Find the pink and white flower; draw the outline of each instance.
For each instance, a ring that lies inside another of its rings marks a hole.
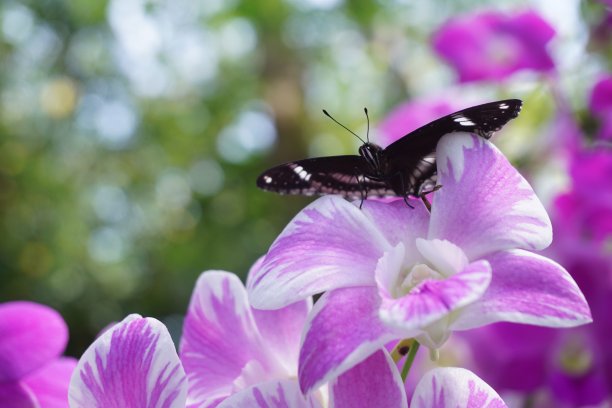
[[[103,333],[85,352],[79,361],[70,383],[69,398],[71,408],[114,408],[135,407],[158,408],[184,408],[186,403],[187,385],[186,377],[168,330],[162,323],[153,318],[146,318],[133,314]]]
[[[278,408],[324,407],[327,393],[315,392],[304,397],[297,380],[297,366],[301,335],[313,301],[309,298],[276,310],[257,310],[250,306],[245,287],[234,274],[222,271],[207,271],[200,276],[193,293],[185,323],[181,347],[181,356],[189,381],[188,407],[267,407],[269,403]],[[337,407],[394,406],[406,406],[404,388],[394,363],[386,352],[380,350],[340,378],[330,388],[331,405]],[[249,279],[255,274],[260,263],[252,268]],[[363,399],[359,404],[353,405],[355,398]]]
[[[167,329],[156,319],[131,315],[107,330],[84,352],[72,377],[68,394],[71,407],[138,408],[230,407],[323,408],[363,408],[375,406],[408,408],[407,395],[395,363],[385,349],[378,350],[330,383],[328,395],[318,391],[304,396],[297,380],[298,351],[302,329],[311,305],[310,298],[278,310],[268,311],[252,309],[249,305],[245,288],[234,274],[220,271],[210,271],[202,274],[194,291],[186,320],[181,350],[186,376]],[[498,395],[485,383],[469,371],[461,369],[439,369],[426,375],[414,392],[412,406],[438,408],[474,407],[473,401],[490,401],[494,407],[505,407]],[[6,398],[20,394],[6,394],[10,387],[2,387],[0,397],[4,407],[37,407],[36,403],[27,404],[25,400],[11,399],[12,405],[6,405]],[[42,407],[66,407],[66,393],[63,406],[48,399],[40,402]]]
[[[297,380],[297,363],[302,330],[312,303],[307,299],[276,310],[258,310],[251,307],[248,301],[246,290],[236,275],[221,271],[207,271],[200,276],[193,293],[186,320],[181,348],[181,356],[189,381],[188,406],[230,408],[254,407],[299,408],[346,408],[387,407],[408,408],[408,403],[404,385],[394,362],[384,348],[377,350],[364,360],[333,380],[328,386],[328,394],[322,390],[304,395]],[[493,407],[505,407],[498,395],[475,375],[464,369],[441,369],[427,374],[414,393],[412,407],[473,407],[473,401],[494,401]],[[257,264],[248,277],[252,278],[259,268]]]
[[[577,285],[563,268],[551,260],[531,252],[548,246],[553,238],[550,221],[542,205],[527,182],[489,141],[470,134],[454,134],[443,137],[438,146],[438,183],[443,187],[434,194],[431,213],[415,199],[412,210],[400,200],[390,203],[366,201],[362,209],[337,197],[323,197],[302,210],[289,224],[273,244],[259,269],[247,284],[254,307],[270,309],[282,307],[317,293],[326,292],[315,306],[308,320],[300,354],[299,377],[302,390],[309,391],[345,372],[390,341],[401,338],[415,337],[430,349],[440,347],[454,330],[465,330],[499,321],[508,321],[554,327],[572,327],[591,321],[589,308]]]

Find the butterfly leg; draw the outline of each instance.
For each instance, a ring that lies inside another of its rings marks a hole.
[[[415,207],[411,205],[408,200],[409,194],[405,185],[404,179],[404,175],[399,172],[395,174],[399,176],[399,178],[403,199],[406,205],[412,209]]]
[[[431,211],[431,202],[427,199],[426,195],[434,192],[438,190],[443,187],[441,185],[437,185],[432,189],[427,191],[423,191],[419,193],[419,197],[423,202],[430,213]]]
[[[367,187],[363,184],[361,179],[359,177],[358,173],[358,169],[355,169],[355,177],[357,181],[357,182],[361,188],[361,200],[359,208],[362,209],[363,202],[367,199],[367,196],[368,192]]]

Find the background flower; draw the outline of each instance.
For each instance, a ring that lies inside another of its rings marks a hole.
[[[554,68],[554,63],[546,48],[555,34],[554,28],[532,9],[512,14],[493,11],[479,12],[451,19],[438,29],[432,40],[433,46],[439,55],[447,61],[457,72],[461,82],[484,80],[503,80],[519,70],[550,71]]]
[[[72,372],[76,364],[76,359],[61,357],[68,340],[68,329],[62,317],[54,310],[44,305],[28,302],[19,301],[0,304],[0,375],[0,399],[3,407],[12,408],[38,407],[47,408],[59,408],[68,406],[68,386]]]
[[[612,141],[612,76],[608,75],[602,76],[595,84],[592,90],[590,100],[590,108],[594,116],[599,120],[600,124],[598,135],[598,138]]]

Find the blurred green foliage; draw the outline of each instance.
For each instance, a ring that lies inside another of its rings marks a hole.
[[[324,107],[357,133],[366,131],[362,108],[367,106],[375,123],[398,103],[415,96],[444,93],[454,82],[452,71],[438,60],[427,45],[430,33],[450,15],[488,5],[483,2],[446,0],[437,2],[329,0],[248,1],[244,0],[106,0],[3,0],[0,9],[0,301],[27,299],[47,304],[61,311],[71,328],[70,354],[79,355],[103,327],[131,312],[160,318],[176,332],[198,274],[205,269],[224,269],[245,276],[251,264],[263,254],[291,216],[310,200],[304,198],[278,196],[256,190],[254,179],[265,168],[284,161],[316,155],[354,152],[358,141],[319,114]],[[463,92],[488,96],[509,95],[535,100],[538,113],[525,112],[515,127],[532,139],[550,110],[551,98],[539,83],[532,81],[530,86],[500,86],[496,84],[466,88]],[[493,7],[516,7],[515,2],[504,1]]]

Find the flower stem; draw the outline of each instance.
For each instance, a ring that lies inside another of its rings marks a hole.
[[[415,357],[420,345],[416,340],[413,340],[413,342],[411,346],[407,357],[404,363],[401,374],[401,377],[404,383],[405,383],[411,367],[414,361]]]

